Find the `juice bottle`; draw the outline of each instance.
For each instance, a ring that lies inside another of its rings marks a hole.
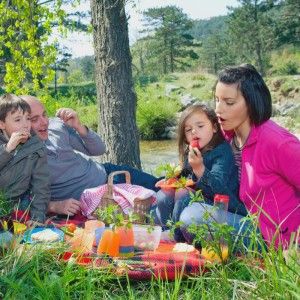
[[[214,206],[218,208],[217,209],[214,216],[216,221],[217,222],[221,224],[222,223],[227,223],[227,215],[229,199],[229,196],[227,195],[216,194],[214,198]]]
[[[108,253],[108,249],[110,241],[112,240],[113,235],[113,231],[110,229],[105,229],[101,238],[97,249],[97,253],[100,254],[106,254]]]
[[[108,246],[107,250],[107,254],[112,257],[115,257],[119,256],[120,239],[120,235],[118,231],[114,230],[116,231],[112,231],[112,238],[109,243]]]
[[[122,257],[132,257],[134,254],[134,236],[132,227],[130,228],[123,226],[124,227],[119,227],[116,229],[120,236],[120,242],[119,251],[119,255]]]

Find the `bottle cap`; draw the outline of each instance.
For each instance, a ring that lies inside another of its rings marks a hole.
[[[216,194],[214,197],[214,202],[228,203],[229,201],[229,197],[228,195]]]

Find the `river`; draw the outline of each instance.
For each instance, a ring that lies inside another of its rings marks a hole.
[[[159,141],[141,141],[140,145],[141,157],[141,161],[143,170],[150,173],[154,173],[155,169],[161,164],[169,163],[173,163],[178,164],[178,153],[176,140],[161,140]]]

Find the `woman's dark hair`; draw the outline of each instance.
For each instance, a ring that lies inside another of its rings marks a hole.
[[[218,145],[224,141],[224,139],[217,116],[214,110],[203,104],[195,104],[186,108],[182,113],[179,121],[178,128],[178,142],[179,160],[181,165],[183,165],[188,148],[188,144],[186,140],[185,133],[185,124],[187,119],[193,114],[198,112],[203,113],[207,116],[211,123],[216,129],[216,131],[213,136],[211,140],[201,151],[203,153],[214,148]]]
[[[229,67],[222,70],[218,75],[217,83],[220,82],[226,84],[237,84],[238,89],[240,90],[246,102],[249,114],[250,121],[255,125],[259,125],[271,118],[272,112],[272,101],[270,92],[267,86],[262,77],[252,64],[242,64],[242,65],[233,67]]]

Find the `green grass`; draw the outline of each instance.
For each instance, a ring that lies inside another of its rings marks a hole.
[[[283,260],[282,251],[277,253],[273,251],[260,255],[256,253],[249,253],[244,259],[232,257],[227,264],[210,266],[209,271],[200,276],[183,279],[179,278],[174,282],[155,280],[147,282],[131,282],[125,277],[116,277],[107,271],[82,267],[75,264],[62,262],[59,253],[64,250],[59,249],[55,252],[37,249],[28,247],[21,255],[14,251],[8,251],[4,256],[0,257],[0,299],[7,299],[144,299],[246,299],[300,299],[300,269],[299,264],[292,260],[287,263]]]

